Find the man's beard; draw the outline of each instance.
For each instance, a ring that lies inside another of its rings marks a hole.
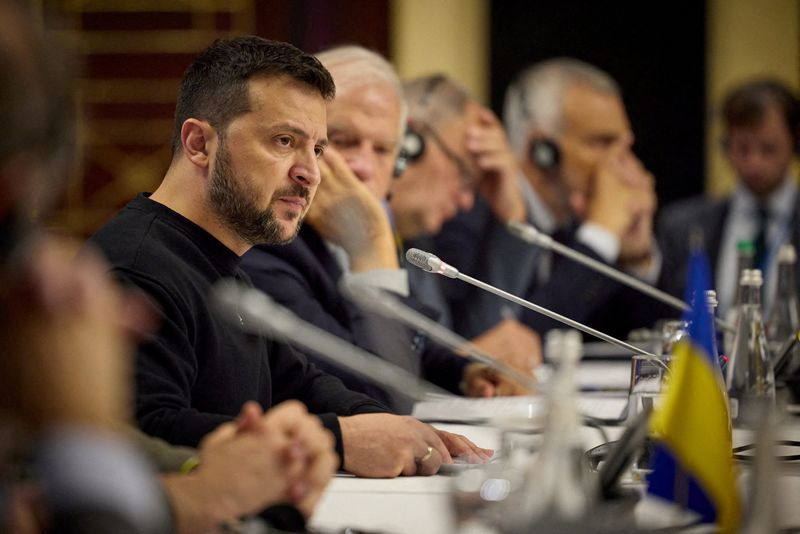
[[[241,239],[251,245],[263,244],[278,245],[286,244],[292,241],[299,231],[302,220],[301,215],[292,234],[286,238],[282,237],[282,227],[275,217],[272,206],[277,199],[284,196],[300,197],[309,202],[310,196],[308,189],[298,184],[275,191],[266,211],[259,209],[252,200],[258,196],[233,170],[225,141],[221,140],[209,186],[209,200],[219,219]]]

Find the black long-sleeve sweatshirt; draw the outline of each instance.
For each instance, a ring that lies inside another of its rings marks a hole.
[[[335,434],[338,454],[343,458],[342,441],[337,416],[388,411],[382,405],[366,396],[349,390],[336,378],[322,372],[290,346],[243,333],[239,325],[219,315],[208,299],[212,284],[229,276],[249,285],[249,279],[239,268],[239,256],[193,222],[143,194],[138,196],[91,238],[90,242],[99,247],[111,264],[113,274],[125,283],[137,286],[153,299],[161,320],[158,331],[138,347],[135,370],[136,396],[136,419],[144,431],[174,444],[196,446],[202,437],[220,424],[236,417],[244,401],[255,400],[266,409],[286,399],[298,399],[322,419],[324,425]]]

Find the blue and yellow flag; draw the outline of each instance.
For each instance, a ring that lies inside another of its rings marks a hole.
[[[687,289],[687,295],[691,295],[691,310],[685,318],[690,322],[689,335],[674,346],[671,376],[662,403],[652,416],[651,427],[655,448],[651,466],[653,471],[648,478],[648,492],[678,504],[701,515],[704,522],[715,522],[723,533],[735,532],[739,525],[741,510],[732,455],[731,428],[724,382],[717,357],[713,350],[714,326],[706,303],[706,290],[710,288],[710,271],[706,257],[701,251],[694,251],[690,260]]]

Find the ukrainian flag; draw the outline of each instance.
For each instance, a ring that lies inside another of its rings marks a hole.
[[[651,427],[655,448],[651,466],[653,471],[648,478],[648,492],[678,504],[701,515],[703,522],[715,522],[723,533],[736,532],[740,519],[740,504],[732,455],[731,428],[724,382],[717,358],[713,351],[714,326],[708,311],[705,291],[710,288],[710,272],[707,260],[702,252],[694,251],[690,260],[687,291],[691,301],[691,310],[685,317],[690,323],[688,336],[674,347],[671,375],[663,401],[651,418]]]

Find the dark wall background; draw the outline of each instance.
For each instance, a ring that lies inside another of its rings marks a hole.
[[[268,38],[289,41],[312,53],[335,44],[354,42],[388,53],[389,34],[389,0],[252,0],[236,3],[219,3],[218,9],[187,2],[184,9],[149,11],[145,2],[139,11],[134,3],[118,10],[116,3],[78,3],[65,0],[44,0],[45,11],[53,13],[53,28],[71,35],[78,44],[84,69],[80,80],[84,121],[83,156],[54,223],[76,234],[89,234],[138,191],[151,189],[158,183],[170,159],[168,144],[178,80],[195,55],[215,38],[253,31]],[[704,2],[683,0],[665,5],[562,0],[558,2],[494,0],[491,5],[491,79],[493,108],[499,113],[504,90],[517,71],[534,61],[566,54],[594,63],[612,74],[620,83],[637,138],[636,151],[656,176],[661,205],[673,199],[702,191],[704,156]]]
[[[307,52],[314,53],[336,45],[354,43],[373,49],[385,55],[388,54],[389,16],[388,0],[294,0],[288,1],[254,0],[257,34],[268,38],[289,42]]]
[[[589,62],[605,70],[619,82],[636,137],[635,150],[646,166],[656,176],[659,204],[663,206],[676,199],[703,192],[704,178],[705,88],[705,2],[611,2],[568,0],[553,2],[536,2],[512,0],[493,0],[491,12],[491,105],[500,114],[505,90],[518,71],[536,61],[558,56],[569,56]]]
[[[83,126],[82,151],[75,173],[50,224],[76,235],[89,235],[139,191],[151,191],[158,185],[170,160],[169,140],[178,85],[183,72],[199,52],[218,38],[253,32],[267,38],[291,42],[302,49],[313,53],[336,44],[357,43],[387,54],[389,38],[389,0],[241,0],[237,2],[197,2],[171,3],[163,9],[154,9],[156,3],[78,2],[67,0],[43,0],[46,25],[71,39],[83,68],[78,82]]]

